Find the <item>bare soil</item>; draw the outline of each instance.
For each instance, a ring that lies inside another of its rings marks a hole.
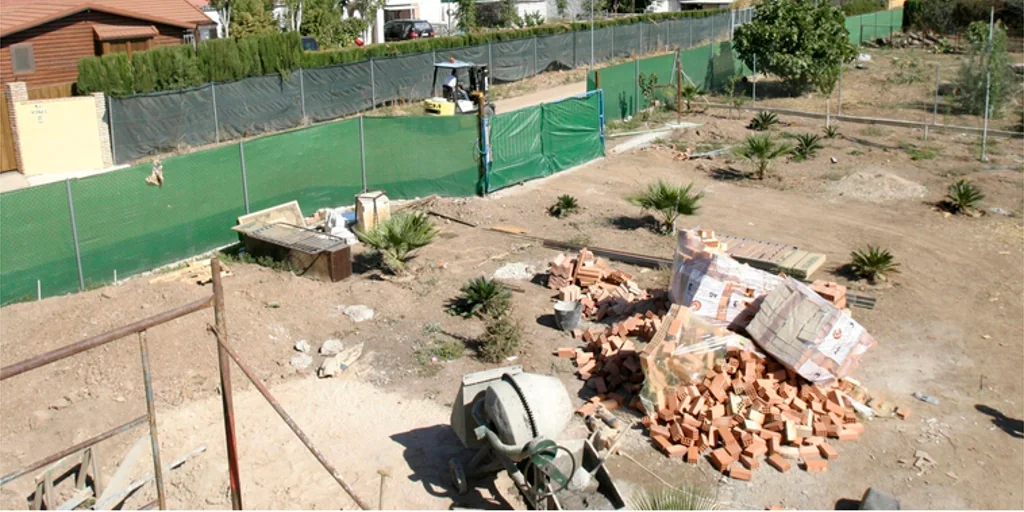
[[[986,170],[974,159],[974,137],[942,133],[922,142],[915,131],[896,129],[866,135],[843,125],[840,138],[825,141],[826,148],[808,162],[777,161],[769,180],[748,179],[749,165],[733,159],[675,161],[669,150],[644,150],[621,154],[482,198],[440,200],[432,209],[485,226],[516,225],[534,235],[669,257],[673,241],[652,231],[650,219],[622,199],[623,195],[658,179],[694,184],[706,193],[699,214],[683,222],[738,235],[791,243],[826,254],[830,262],[816,277],[837,280],[878,299],[877,308],[852,312],[880,342],[863,359],[855,376],[872,390],[913,411],[908,420],[876,418],[860,440],[839,445],[840,457],[825,474],[779,473],[763,465],[750,483],[717,482],[707,462],[695,467],[662,457],[639,430],[630,434],[624,450],[672,483],[712,485],[726,508],[760,509],[770,505],[831,510],[840,499],[856,499],[871,485],[898,497],[905,508],[1024,508],[1024,445],[1018,424],[1024,416],[1024,226],[1024,178],[1019,169],[1024,151],[1019,140],[998,142],[992,165],[1009,165],[1017,170]],[[381,470],[390,471],[383,500],[386,508],[448,508],[454,502],[444,463],[460,446],[446,423],[460,376],[489,366],[473,356],[483,323],[447,315],[445,306],[466,279],[492,273],[506,262],[525,262],[541,269],[557,252],[514,237],[439,220],[440,240],[419,252],[411,280],[384,280],[365,267],[345,282],[330,284],[253,265],[235,264],[225,283],[230,341],[360,494],[376,505]],[[3,474],[143,413],[144,406],[137,340],[126,339],[0,383],[0,470]],[[214,341],[206,331],[213,312],[205,311],[153,329],[148,334],[165,462],[205,443],[209,450],[169,475],[168,493],[175,507],[222,508],[229,506]],[[210,289],[180,282],[155,284],[140,276],[113,287],[0,308],[0,359],[7,365],[207,295]],[[234,386],[246,507],[317,508],[354,506],[235,370]],[[554,349],[575,342],[552,327],[550,290],[524,280],[514,299],[515,315],[525,328],[524,344],[515,362],[530,371],[560,376],[574,397],[587,396],[568,361],[551,356]],[[312,368],[297,373],[288,365],[295,341],[307,339],[314,349],[329,337],[366,345],[366,354],[342,379],[315,379]],[[850,281],[839,270],[851,251],[869,244],[890,248],[901,264],[901,273],[883,287]],[[747,135],[746,118],[686,116],[703,127],[664,135],[664,142],[691,147],[729,147]],[[971,178],[988,195],[982,205],[1016,212],[1016,216],[945,216],[934,206],[955,177]],[[521,506],[504,478],[455,503],[478,507]],[[434,365],[418,357],[415,350],[431,340],[462,340],[468,348],[462,359]],[[660,485],[632,462],[616,456],[609,467],[627,490]],[[29,476],[0,489],[0,507],[24,508],[33,486]],[[106,475],[110,474],[140,430],[100,445]],[[545,210],[562,193],[577,196],[584,211],[566,219],[550,218]],[[881,201],[860,183],[855,195],[838,185],[855,173],[880,176]],[[643,287],[666,286],[667,272],[615,265],[637,275]],[[785,118],[776,133],[819,132],[822,127],[807,120]],[[341,310],[362,303],[377,311],[374,320],[355,324]],[[926,475],[911,466],[916,449],[927,451],[939,464]],[[935,159],[912,160],[902,143],[937,147]],[[924,197],[898,197],[906,181],[925,187]],[[155,497],[151,485],[126,503],[135,508]],[[915,390],[940,398],[938,406],[913,400]],[[576,419],[569,435],[585,431]]]

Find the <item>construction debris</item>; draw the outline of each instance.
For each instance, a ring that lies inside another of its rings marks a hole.
[[[163,273],[149,280],[150,284],[178,281],[201,285],[205,285],[212,282],[212,273],[210,265],[210,259],[187,262],[183,267]],[[229,268],[221,261],[221,278],[228,277],[233,275]]]
[[[321,378],[333,377],[345,371],[362,356],[364,344],[360,343],[324,360],[318,370],[318,376]]]
[[[319,354],[326,357],[333,356],[341,352],[344,348],[343,343],[338,339],[331,338],[324,341],[319,350]]]
[[[300,352],[293,355],[289,361],[289,365],[297,371],[302,371],[309,367],[313,362],[313,358],[309,355],[305,353]]]
[[[364,305],[354,305],[344,308],[343,313],[350,318],[353,322],[358,323],[373,319],[374,315],[374,310]]]

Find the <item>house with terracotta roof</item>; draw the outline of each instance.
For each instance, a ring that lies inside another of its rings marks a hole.
[[[188,0],[0,0],[0,83],[20,81],[31,87],[74,82],[77,78],[77,64],[80,58],[118,52],[132,53],[159,46],[198,42],[215,22]]]

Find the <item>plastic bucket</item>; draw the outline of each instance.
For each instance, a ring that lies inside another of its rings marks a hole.
[[[566,331],[570,331],[578,327],[582,313],[582,303],[578,301],[557,301],[554,306],[554,314],[556,323],[561,330]]]

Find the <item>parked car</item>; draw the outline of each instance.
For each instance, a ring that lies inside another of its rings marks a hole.
[[[432,25],[428,22],[424,20],[409,20],[404,19],[388,21],[384,26],[384,35],[385,41],[398,41],[428,37],[434,37],[436,33]]]
[[[319,49],[319,45],[315,38],[310,36],[305,36],[301,38],[301,45],[303,50],[308,51],[315,51]]]

